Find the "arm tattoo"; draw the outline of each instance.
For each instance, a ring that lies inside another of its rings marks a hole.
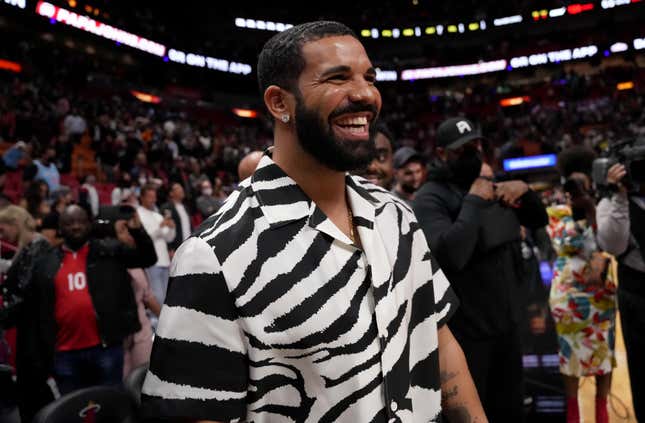
[[[440,381],[442,385],[452,379],[453,379],[458,376],[458,372],[453,372],[441,371],[440,374]]]
[[[457,384],[450,387],[447,386],[449,381],[456,378],[460,372],[451,372],[441,371],[440,374],[440,378],[442,394],[442,402],[447,402],[457,396],[459,392],[459,388]]]
[[[442,399],[445,403],[458,395],[458,389],[459,389],[458,385],[454,385],[450,390],[444,389],[446,390],[442,390]]]

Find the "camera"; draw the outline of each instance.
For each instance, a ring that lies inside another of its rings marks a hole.
[[[134,216],[136,212],[135,208],[129,205],[118,205],[114,206],[100,206],[99,213],[93,226],[93,235],[97,238],[117,237],[114,226],[115,222],[119,220],[129,220]]]
[[[617,142],[613,144],[598,158],[593,161],[592,168],[592,178],[597,187],[607,187],[606,179],[609,168],[617,163],[621,163],[625,166],[627,173],[623,181],[627,187],[634,188],[634,184],[641,184],[645,183],[645,138],[642,137],[637,139],[633,138]]]

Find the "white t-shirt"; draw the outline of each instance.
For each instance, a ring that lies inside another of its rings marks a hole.
[[[162,267],[169,267],[170,261],[168,250],[167,243],[173,241],[176,235],[175,229],[160,225],[163,220],[163,216],[159,213],[141,206],[136,208],[144,228],[153,241],[158,260],[155,266]]]
[[[182,241],[188,239],[191,234],[191,229],[190,218],[183,204],[179,203],[174,203],[179,216],[181,224],[182,236]]]

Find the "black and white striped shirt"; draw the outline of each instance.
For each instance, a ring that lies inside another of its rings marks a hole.
[[[455,311],[457,301],[442,271],[434,264],[425,237],[409,207],[389,193],[361,178],[347,175],[346,189],[363,249],[358,249],[266,154],[253,174],[200,229],[179,248],[173,260],[166,302],[161,312],[149,370],[143,388],[143,409],[147,416],[254,422],[431,422],[439,417],[441,406],[437,331]]]

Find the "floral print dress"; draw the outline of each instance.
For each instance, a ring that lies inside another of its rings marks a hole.
[[[555,206],[547,209],[549,216],[549,224],[548,231],[558,256],[555,264],[549,302],[553,317],[556,323],[559,347],[560,370],[562,374],[577,377],[609,374],[615,366],[614,348],[615,332],[616,294],[616,271],[615,260],[607,254],[598,251],[592,226],[588,226],[586,220],[574,221],[570,206]],[[606,276],[601,283],[593,283],[590,279],[592,272],[592,260],[600,254],[609,260]]]

